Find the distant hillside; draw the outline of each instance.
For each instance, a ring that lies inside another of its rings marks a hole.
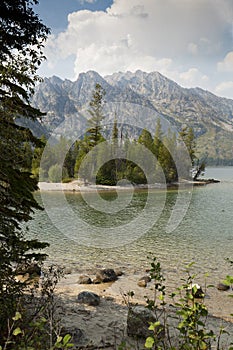
[[[148,107],[153,113],[154,118],[164,118],[179,130],[184,125],[192,126],[195,132],[200,157],[208,157],[210,163],[215,163],[233,162],[233,100],[218,97],[211,93],[198,88],[186,89],[157,72],[146,73],[141,71],[121,73],[116,73],[102,78],[97,72],[90,71],[86,73],[81,73],[76,81],[62,80],[57,77],[45,78],[43,82],[37,87],[32,101],[34,105],[47,114],[43,119],[42,130],[52,131],[56,126],[58,135],[68,133],[72,125],[72,132],[78,131],[85,122],[87,113],[82,113],[87,110],[96,82],[100,83],[106,91],[105,99],[109,114],[115,111],[107,106],[111,103],[119,104],[124,102],[130,104],[120,116],[122,122],[127,119],[127,115],[132,115],[138,112],[139,106]],[[151,121],[145,118],[144,126],[151,126]],[[39,129],[37,124],[37,134]]]

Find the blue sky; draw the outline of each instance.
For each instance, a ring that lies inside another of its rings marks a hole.
[[[95,11],[100,10],[104,10],[112,4],[112,0],[98,0],[100,1],[94,0],[85,1],[79,0],[39,0],[39,5],[35,6],[35,10],[39,15],[43,22],[52,29],[53,33],[58,33],[63,30],[67,29],[68,22],[67,18],[68,14],[77,11],[86,10]]]
[[[139,69],[148,72],[156,70],[185,87],[193,87],[197,86],[209,90],[218,95],[233,98],[233,0],[85,0],[40,0],[40,4],[35,9],[41,18],[52,30],[45,47],[45,53],[47,60],[42,66],[39,72],[42,76],[50,76],[55,75],[73,80],[77,79],[79,73],[91,70],[95,70],[104,76],[119,71],[135,71]]]

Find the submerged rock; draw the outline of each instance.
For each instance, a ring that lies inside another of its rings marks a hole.
[[[226,291],[230,289],[230,286],[223,283],[219,283],[217,286],[217,289],[221,291]]]

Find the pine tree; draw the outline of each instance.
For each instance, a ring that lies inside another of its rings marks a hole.
[[[159,154],[161,145],[162,144],[162,140],[164,135],[162,129],[161,121],[159,118],[157,121],[155,133],[154,140],[154,153],[157,159],[158,159]]]
[[[105,95],[105,91],[100,84],[97,83],[95,87],[95,91],[93,93],[92,98],[89,105],[90,105],[89,113],[92,117],[88,120],[89,130],[88,129],[89,142],[91,147],[95,147],[98,143],[103,141],[103,136],[102,138],[101,132],[102,128],[101,123],[104,118],[103,111],[103,99]]]
[[[25,288],[25,284],[18,282],[15,278],[19,266],[25,266],[33,262],[38,262],[45,258],[45,255],[34,251],[43,248],[47,245],[35,240],[27,240],[21,228],[20,224],[31,219],[32,214],[35,209],[40,208],[33,196],[33,191],[37,189],[37,181],[26,169],[28,165],[24,155],[24,143],[29,143],[34,147],[38,146],[38,141],[29,130],[16,124],[17,117],[33,119],[43,116],[41,112],[31,106],[29,101],[38,77],[35,72],[44,58],[42,51],[44,42],[49,32],[48,28],[42,24],[32,8],[32,3],[37,4],[37,0],[2,0],[0,4],[0,22],[1,26],[0,35],[1,48],[0,55],[0,254],[1,258],[0,263],[0,332],[2,336],[0,342],[3,341],[8,319],[14,314],[17,300]]]
[[[146,129],[143,129],[141,135],[139,137],[138,142],[143,145],[149,150],[154,153],[155,146],[153,140],[151,133]]]
[[[193,128],[185,126],[186,127],[183,127],[179,134],[182,141],[184,142],[189,154],[191,160],[192,166],[194,165],[196,157],[195,152],[196,147],[196,143],[194,133]]]

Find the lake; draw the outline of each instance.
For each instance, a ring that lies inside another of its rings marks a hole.
[[[79,193],[72,193],[46,192],[35,194],[41,204],[42,198],[47,210],[35,213],[33,221],[29,223],[29,233],[31,237],[49,242],[50,246],[47,250],[50,262],[57,263],[82,270],[98,267],[117,267],[134,271],[145,269],[148,265],[148,256],[150,252],[157,257],[168,272],[174,273],[180,269],[187,263],[195,261],[196,271],[203,273],[207,271],[214,275],[216,280],[223,277],[233,269],[224,259],[228,258],[233,259],[233,167],[224,168],[207,168],[205,178],[220,179],[220,183],[197,187],[183,191],[183,197],[184,203],[179,206],[186,206],[185,211],[179,210],[175,213],[175,217],[182,217],[180,224],[174,229],[169,231],[166,226],[175,206],[178,196],[177,190],[153,189],[150,194],[145,190],[140,191],[102,192],[99,197],[92,193],[85,193],[85,201]]]

